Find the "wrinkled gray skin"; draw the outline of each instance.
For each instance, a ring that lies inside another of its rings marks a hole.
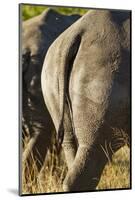
[[[53,121],[57,132],[60,143],[64,134],[63,145],[68,166],[68,172],[63,183],[63,187],[64,191],[85,191],[95,189],[99,181],[104,167],[107,162],[117,150],[125,144],[117,135],[119,129],[123,133],[130,135],[130,12],[97,10],[88,12],[58,37],[48,50],[43,67],[41,78],[41,82],[44,99]]]
[[[52,132],[54,131],[54,127],[50,116],[44,102],[41,90],[41,81],[40,79],[41,75],[41,71],[44,58],[49,47],[52,43],[62,32],[79,18],[79,15],[75,15],[67,16],[59,14],[55,11],[51,9],[47,9],[49,10],[45,11],[40,15],[26,21],[22,23],[22,67],[23,77],[22,75],[23,83],[22,87],[23,95],[22,93],[23,99],[23,106],[22,110],[23,118],[23,133],[29,132],[31,138],[29,143],[23,155],[23,161],[29,160],[29,156],[32,151],[34,158],[37,162],[37,166],[40,171],[43,164],[46,153],[51,141]]]

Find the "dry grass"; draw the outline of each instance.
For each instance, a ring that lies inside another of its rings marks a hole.
[[[42,171],[39,175],[38,170],[35,161],[32,154],[31,154],[29,163],[25,162],[23,163],[22,168],[22,192],[23,194],[38,193],[43,193],[58,192],[62,192],[62,183],[67,171],[67,167],[65,162],[64,155],[62,151],[60,153],[58,157],[57,152],[55,146],[53,145],[51,149],[51,150],[48,151],[44,165],[42,169]],[[26,143],[25,145],[25,149],[27,147]],[[28,142],[28,138],[26,141]]]
[[[99,184],[97,189],[112,189],[129,188],[130,186],[130,151],[128,147],[126,146],[117,151],[113,157],[112,162],[109,162],[106,166],[104,170]]]
[[[31,160],[30,164],[26,163],[27,162],[23,163],[22,182],[22,194],[39,193],[62,192],[62,183],[66,174],[67,170],[67,167],[65,161],[63,152],[58,156],[56,152],[54,145],[52,149],[52,150],[48,152],[46,160],[40,176],[38,172],[35,161],[34,160],[32,154],[31,156]],[[112,161],[107,164],[104,170],[99,184],[97,188],[99,190],[105,189],[128,188],[130,187],[130,152],[129,148],[126,146],[122,148],[113,156],[113,157]],[[27,146],[27,144],[25,144],[25,149]]]

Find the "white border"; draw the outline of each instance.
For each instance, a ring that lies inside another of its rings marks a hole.
[[[6,0],[1,1],[0,20],[0,53],[1,57],[0,61],[0,120],[1,124],[0,133],[0,199],[18,199],[20,198],[17,194],[18,186],[18,125],[18,3],[31,3],[59,5],[64,5],[85,7],[106,8],[129,9],[133,9],[133,36],[135,35],[134,24],[134,19],[135,11],[134,0],[126,0],[128,1],[120,0],[90,0],[82,0],[78,1],[74,0],[34,0],[24,1],[16,0],[12,1]],[[131,191],[100,192],[59,195],[38,196],[20,197],[22,198],[33,199],[57,199],[61,200],[61,199],[65,198],[65,200],[69,198],[72,200],[73,199],[83,198],[87,199],[91,198],[102,199],[128,199],[132,198],[135,193],[135,185],[134,176],[135,178],[134,166],[133,168],[133,190]],[[134,67],[132,72],[133,90],[135,89],[134,79]],[[135,139],[134,134],[132,139],[133,143],[133,154],[135,154],[134,147],[135,143]],[[135,108],[134,104],[135,100],[134,95],[133,96],[133,115]],[[134,46],[134,37],[133,39],[133,51],[132,55],[135,55]],[[135,164],[135,160],[133,156],[133,167]],[[135,130],[133,122],[133,131]]]

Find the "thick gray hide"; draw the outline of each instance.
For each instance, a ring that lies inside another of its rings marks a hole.
[[[53,120],[60,142],[61,142],[64,133],[63,145],[68,166],[68,172],[64,181],[63,186],[64,191],[85,191],[95,189],[99,181],[104,167],[109,158],[110,160],[113,153],[125,144],[119,137],[119,132],[130,135],[130,12],[100,10],[96,11],[93,10],[88,12],[56,39],[54,43],[50,47],[47,53],[43,67],[41,79],[42,85],[42,89],[45,102]]]
[[[44,160],[48,146],[50,145],[52,133],[54,131],[54,127],[51,118],[45,105],[44,104],[43,98],[41,90],[41,71],[44,58],[48,49],[51,44],[62,32],[79,18],[79,15],[74,15],[68,16],[62,15],[58,13],[51,9],[47,9],[49,10],[45,11],[40,15],[26,21],[22,25],[22,67],[23,77],[22,75],[23,81],[23,129],[25,133],[27,128],[29,131],[31,139],[28,145],[26,150],[23,154],[23,160],[26,161],[29,157],[30,152],[33,151],[34,158],[37,162],[37,165],[40,170]]]

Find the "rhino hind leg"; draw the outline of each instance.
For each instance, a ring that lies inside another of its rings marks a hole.
[[[67,163],[68,169],[70,169],[74,161],[75,155],[76,155],[77,147],[76,139],[74,133],[72,122],[71,115],[68,103],[67,102],[66,100],[65,105],[64,111],[65,109],[64,116],[64,138],[62,146],[63,146],[65,157]]]
[[[73,96],[72,105],[73,109],[72,114],[73,112],[73,118],[75,134],[77,140],[78,146],[74,161],[67,174],[65,179],[63,183],[63,190],[66,191],[86,191],[95,190],[97,185],[98,185],[103,169],[108,160],[104,152],[101,147],[102,141],[103,139],[98,137],[104,135],[104,131],[102,134],[100,129],[101,125],[100,121],[102,121],[103,115],[102,108],[100,104],[97,104],[91,101],[86,101],[85,97],[81,97],[76,94]],[[100,110],[100,115],[99,113]]]
[[[73,137],[73,132],[65,132],[65,136],[64,136],[65,138],[63,142],[63,146],[62,144],[64,151],[65,157],[67,164],[69,170],[71,168],[75,158],[77,146],[74,138]]]
[[[87,148],[87,146],[83,146],[78,148],[76,156],[71,168],[69,170],[63,183],[63,190],[66,191],[78,191],[76,192],[82,191],[86,191],[95,190],[97,185],[98,185],[101,175],[105,165],[107,162],[108,161],[106,156],[104,152],[100,149],[98,145],[90,149]]]

